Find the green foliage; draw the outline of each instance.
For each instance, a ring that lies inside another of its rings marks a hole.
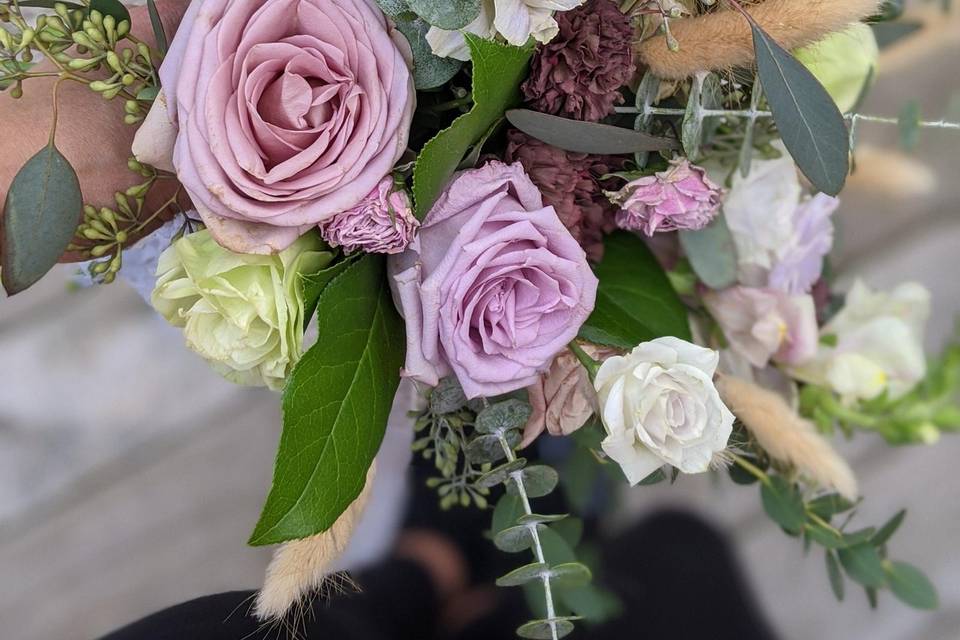
[[[642,342],[665,336],[673,336],[687,340],[691,339],[686,310],[657,261],[641,239],[631,233],[617,232],[606,237],[604,260],[594,268],[599,284],[594,311],[581,329],[580,335],[583,339],[598,344],[630,349]]]
[[[317,308],[319,340],[303,357],[288,380],[283,399],[283,429],[276,461],[273,484],[259,520],[249,542],[253,545],[273,544],[314,535],[328,529],[359,494],[365,484],[367,471],[380,445],[397,386],[404,355],[403,325],[393,306],[385,275],[384,257],[368,253],[334,278],[321,294]]]
[[[15,176],[8,190],[3,210],[3,232],[0,248],[0,276],[4,288],[9,295],[23,291],[36,282],[54,266],[65,251],[73,236],[82,210],[82,199],[77,175],[70,163],[55,146],[51,137],[50,143],[31,157]]]
[[[695,273],[704,284],[713,289],[720,290],[731,286],[737,282],[737,272],[738,264],[736,247],[731,233],[722,214],[715,217],[707,227],[696,231],[682,230],[679,233],[680,242]]]
[[[89,12],[97,11],[104,16],[112,16],[117,22],[126,21],[130,22],[131,18],[128,9],[118,0],[91,0],[89,6]]]
[[[914,151],[919,144],[920,132],[921,112],[919,102],[915,100],[910,100],[903,105],[898,116],[898,126],[900,137],[900,144],[903,149],[907,151]]]
[[[916,609],[933,610],[938,609],[938,598],[936,590],[923,573],[911,565],[904,562],[888,562],[884,562],[884,569],[891,592],[904,603]]]
[[[414,171],[413,186],[417,217],[422,220],[441,193],[470,147],[485,135],[493,124],[502,117],[504,111],[520,101],[519,85],[526,76],[529,60],[533,51],[533,46],[516,47],[482,39],[470,34],[465,34],[473,63],[473,83],[472,92],[474,104],[469,112],[459,117],[446,129],[440,132],[423,147],[417,159]]]
[[[425,20],[412,14],[405,14],[395,19],[396,27],[407,39],[411,48],[414,64],[414,81],[416,89],[421,90],[431,89],[442,86],[451,79],[462,68],[462,62],[453,58],[442,58],[433,54],[430,46],[426,39],[426,34],[430,26]]]
[[[168,48],[168,40],[158,11],[154,0],[147,0],[148,11],[157,48],[161,55],[165,55]]]
[[[603,154],[618,154],[678,149],[679,145],[674,139],[656,137],[630,129],[598,123],[574,120],[526,109],[514,109],[506,112],[507,119],[515,127],[532,137],[562,149],[578,153]]]
[[[843,189],[849,169],[849,140],[845,121],[832,98],[809,70],[779,45],[751,19],[751,26],[759,76],[769,105],[783,142],[800,169],[817,189],[830,195],[836,195]]]
[[[479,15],[481,7],[480,0],[406,0],[410,10],[418,15],[429,24],[445,30],[458,30],[468,25]]]
[[[803,499],[793,484],[781,476],[771,476],[769,482],[761,484],[762,504],[768,516],[788,532],[794,534],[799,534],[803,528],[806,518],[806,514]]]

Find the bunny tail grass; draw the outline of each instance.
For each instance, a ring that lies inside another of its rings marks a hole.
[[[856,479],[850,467],[831,446],[828,441],[819,435],[812,424],[798,415],[780,395],[738,378],[723,376],[717,380],[717,387],[724,401],[732,412],[739,418],[764,450],[774,459],[792,465],[805,476],[825,488],[832,488],[848,499],[856,499],[858,491]]]
[[[693,75],[699,71],[722,71],[751,65],[754,61],[751,29],[746,19],[738,12],[728,8],[693,18],[671,20],[670,25],[671,33],[679,44],[679,50],[670,52],[664,33],[644,41],[637,46],[638,58],[655,75],[664,79],[682,79]],[[750,5],[745,8],[765,31],[784,48],[791,49],[811,43],[877,12],[882,0],[766,0],[760,4]]]
[[[277,549],[267,570],[263,587],[257,595],[254,610],[256,617],[264,621],[280,621],[296,605],[315,592],[322,592],[343,582],[329,576],[330,569],[345,550],[368,501],[375,476],[375,465],[371,465],[366,478],[366,484],[359,495],[328,530],[314,536],[285,543]]]

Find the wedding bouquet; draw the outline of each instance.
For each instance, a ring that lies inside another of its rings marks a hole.
[[[831,588],[842,599],[847,580],[863,587],[872,603],[883,588],[914,608],[935,608],[937,593],[920,571],[886,553],[904,511],[877,527],[851,524],[860,499],[855,476],[828,438],[870,430],[894,445],[931,442],[960,426],[960,344],[928,364],[921,344],[931,296],[914,282],[880,292],[857,280],[847,292],[834,288],[829,267],[834,213],[851,166],[859,123],[893,121],[910,135],[921,127],[960,128],[951,122],[923,122],[914,108],[893,119],[858,112],[874,75],[878,46],[868,23],[897,18],[896,3],[850,0],[191,0],[175,31],[152,0],[139,15],[115,0],[0,1],[0,81],[9,99],[20,99],[39,78],[55,79],[49,143],[31,157],[8,186],[3,216],[2,283],[9,295],[25,290],[61,259],[81,261],[94,282],[130,279],[210,366],[233,382],[282,390],[283,422],[274,480],[250,545],[280,544],[257,604],[258,616],[276,620],[325,580],[368,501],[378,452],[401,377],[414,380],[422,398],[411,410],[415,451],[435,463],[434,487],[442,507],[490,509],[492,543],[519,561],[497,584],[524,587],[539,617],[516,630],[522,638],[562,638],[579,618],[601,618],[608,609],[586,563],[577,561],[578,522],[574,516],[538,512],[536,501],[561,485],[567,494],[588,495],[600,476],[627,485],[648,485],[711,470],[758,487],[764,510],[786,535],[823,550]],[[56,121],[63,82],[79,83],[108,101],[122,101],[124,122],[137,129],[128,165],[133,186],[118,185],[112,203],[85,200],[77,173],[57,146],[58,132],[78,124]],[[531,458],[544,434],[569,439],[568,455],[580,472],[565,474]]]

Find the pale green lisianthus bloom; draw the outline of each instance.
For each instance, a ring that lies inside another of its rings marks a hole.
[[[275,255],[235,254],[217,244],[206,229],[185,236],[174,243],[160,256],[157,271],[158,280],[151,297],[153,306],[170,323],[184,329],[188,347],[204,357],[216,371],[231,381],[243,385],[266,386],[275,390],[282,388],[286,378],[303,353],[305,302],[298,276],[315,273],[331,263],[333,256],[315,231],[304,235],[288,248]]]
[[[867,24],[855,23],[845,30],[831,34],[822,40],[794,52],[798,60],[807,67],[826,89],[843,113],[849,112],[855,107],[867,81],[876,66],[879,53],[877,42],[872,30]]]

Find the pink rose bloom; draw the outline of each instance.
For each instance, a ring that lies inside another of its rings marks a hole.
[[[494,160],[479,169],[462,172],[456,176],[423,221],[419,232],[405,253],[390,258],[391,283],[398,306],[406,320],[407,351],[404,375],[432,386],[452,371],[468,398],[501,394],[533,384],[561,350],[572,340],[592,310],[598,284],[583,251],[557,217],[553,207],[544,207],[540,193],[519,164],[509,165]]]
[[[787,364],[797,364],[807,361],[816,354],[818,346],[818,330],[814,300],[808,295],[790,295],[774,290],[736,286],[720,291],[709,291],[701,296],[706,308],[718,323],[732,350],[745,358],[753,367],[764,368],[771,359]]]
[[[392,177],[388,176],[362,201],[347,211],[337,214],[320,225],[321,236],[331,247],[341,247],[348,253],[358,251],[392,254],[402,252],[411,241],[419,224],[413,213],[409,196],[405,190],[395,188]]]
[[[720,210],[722,189],[708,178],[704,170],[683,158],[672,160],[670,168],[665,171],[631,181],[618,192],[608,194],[612,202],[622,207],[616,216],[616,223],[620,228],[631,231],[641,231],[651,237],[657,232],[673,231],[682,229],[697,230],[707,226]]]
[[[169,119],[177,128],[153,126],[142,137],[177,134],[172,165],[212,235],[227,248],[244,253],[271,253],[285,248],[309,228],[358,204],[390,171],[405,149],[415,103],[409,46],[372,0],[268,0],[261,2],[230,0],[193,0],[159,71],[165,94],[156,104],[169,106]],[[155,138],[153,146],[162,148],[165,141]]]
[[[528,398],[533,410],[524,430],[521,446],[526,448],[545,430],[553,436],[566,436],[581,428],[597,410],[597,396],[586,370],[569,350],[565,349],[554,360],[547,371],[533,384],[528,387]],[[602,360],[617,353],[614,349],[591,345],[581,345],[585,352],[595,359]]]

